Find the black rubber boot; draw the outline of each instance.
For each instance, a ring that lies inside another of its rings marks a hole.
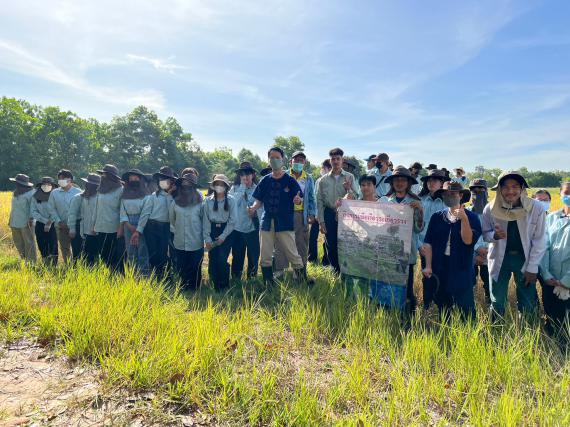
[[[273,272],[273,268],[271,267],[262,267],[262,272],[263,280],[266,285],[273,285],[274,283]]]

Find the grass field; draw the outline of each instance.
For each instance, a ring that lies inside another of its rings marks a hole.
[[[503,326],[491,325],[483,309],[479,308],[477,324],[464,324],[455,319],[448,324],[439,324],[433,312],[422,312],[405,328],[397,314],[375,308],[365,299],[349,294],[344,285],[323,268],[311,267],[310,274],[318,280],[311,289],[286,282],[267,290],[259,281],[221,295],[206,288],[187,295],[132,276],[111,276],[104,268],[44,270],[38,267],[26,267],[16,259],[6,237],[0,245],[0,340],[12,341],[28,335],[77,361],[100,366],[105,384],[133,389],[151,389],[157,394],[156,404],[212,413],[217,422],[233,425],[500,425],[570,425],[570,364],[556,343],[542,334],[538,321],[527,323],[509,317]],[[7,218],[10,194],[1,194],[0,218]],[[6,220],[1,220],[0,236],[7,235]]]

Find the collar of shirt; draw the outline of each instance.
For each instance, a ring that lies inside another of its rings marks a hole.
[[[455,216],[452,214],[450,209],[448,208],[446,211],[446,216],[448,220],[450,223],[454,223],[458,221],[459,218]]]
[[[289,174],[298,181],[306,180],[307,176],[305,170],[302,171],[300,176],[297,178],[292,169],[291,169]]]

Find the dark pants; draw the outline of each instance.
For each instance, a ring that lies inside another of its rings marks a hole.
[[[247,260],[248,264],[247,273],[247,278],[253,278],[257,275],[260,253],[260,248],[259,231],[255,230],[249,233],[244,233],[236,231],[233,232],[232,251],[232,263],[231,267],[232,277],[237,279],[241,279],[245,260],[246,252],[247,250]]]
[[[449,270],[449,257],[445,255],[443,262],[443,266],[441,274],[439,276],[439,291],[436,299],[440,313],[441,315],[445,310],[447,314],[455,307],[460,310],[461,315],[463,319],[475,316],[475,309],[474,294],[472,282],[466,283],[462,283],[460,288],[450,289],[448,284]]]
[[[553,293],[554,287],[546,284],[541,276],[539,274],[538,279],[540,283],[542,291],[542,299],[544,311],[547,317],[546,322],[546,329],[551,334],[555,333],[560,330],[567,316],[567,310],[570,310],[570,300],[565,301],[560,299]]]
[[[204,249],[202,248],[195,251],[187,251],[174,249],[175,264],[182,283],[182,288],[195,290],[200,286],[202,279],[202,262],[204,255]]]
[[[416,298],[414,294],[414,282],[415,264],[409,264],[409,268],[407,284],[406,293],[406,297],[408,301],[408,307],[411,312],[413,312],[416,310],[417,302]]]
[[[75,237],[71,240],[71,244],[73,261],[77,261],[82,255],[84,242],[80,232],[80,226],[81,220],[76,221],[75,233]]]
[[[308,254],[308,261],[314,263],[318,262],[318,247],[319,227],[319,223],[315,220],[310,227],[309,243]]]
[[[118,266],[118,253],[117,246],[118,244],[117,233],[99,233],[95,236],[97,239],[97,244],[98,254],[100,258],[111,270],[116,271]]]
[[[149,220],[144,229],[144,235],[149,254],[149,265],[151,270],[154,270],[158,278],[161,279],[164,277],[168,261],[168,251],[170,236],[170,224],[166,222],[160,222],[152,220]]]
[[[430,306],[432,302],[437,302],[437,298],[436,293],[438,288],[438,284],[437,279],[433,276],[429,278],[422,276],[423,292],[423,304],[426,311]],[[423,270],[425,267],[425,258],[421,255],[421,266]]]
[[[98,236],[90,235],[86,235],[83,248],[83,252],[86,264],[90,266],[93,266],[97,260],[99,252],[99,241]]]
[[[233,233],[231,233],[225,240],[223,244],[216,246],[209,251],[208,273],[215,289],[220,290],[229,287],[229,280],[230,266],[228,263],[228,258],[231,250]],[[222,234],[227,224],[221,224],[211,223],[211,232],[210,236],[213,241]]]
[[[45,264],[53,266],[57,265],[58,259],[58,247],[57,234],[55,228],[55,224],[51,226],[48,232],[43,231],[45,226],[42,222],[36,222],[35,229],[35,234],[38,247]]]
[[[340,269],[338,257],[338,222],[336,216],[336,212],[334,209],[326,208],[324,210],[324,217],[326,230],[325,239],[325,253],[329,263],[337,273],[340,273]]]
[[[485,295],[486,302],[490,301],[489,278],[489,273],[487,265],[474,265],[474,286],[476,285],[477,279],[477,274],[481,278]]]

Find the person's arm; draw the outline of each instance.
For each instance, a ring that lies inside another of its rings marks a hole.
[[[211,245],[212,244],[212,240],[210,235],[211,231],[211,224],[208,213],[207,203],[208,199],[207,199],[203,202],[202,209],[202,216],[203,214],[202,221],[204,239],[207,245]]]
[[[425,267],[422,271],[423,275],[428,278],[432,276],[433,272],[432,265],[432,247],[429,243],[425,243],[423,246],[423,252],[425,260]]]
[[[468,246],[473,244],[474,237],[471,224],[467,215],[464,208],[460,207],[462,208],[457,209],[454,213],[460,220],[460,232],[461,238],[463,243]]]
[[[352,182],[351,191],[350,191],[353,195],[355,199],[359,199],[359,198],[361,195],[359,186],[356,178],[352,174]]]
[[[172,226],[175,226],[176,222],[176,217],[175,204],[173,203],[169,205],[169,221]]]
[[[234,229],[235,225],[235,218],[236,212],[235,205],[235,201],[232,197],[228,197],[229,214],[225,229],[222,233],[217,239],[223,241],[229,236]]]
[[[323,182],[325,177],[323,177],[318,181],[317,185],[316,192],[317,212],[319,224],[324,224],[324,209],[325,205],[324,205]]]
[[[307,212],[309,216],[316,217],[316,211],[315,188],[313,179],[310,176],[307,180],[307,186],[305,194],[305,203],[307,203]]]
[[[550,271],[550,248],[551,246],[550,235],[548,231],[549,227],[546,227],[546,249],[539,266],[539,270],[541,275],[545,282],[555,278]],[[548,223],[548,216],[547,221]]]
[[[31,217],[36,221],[42,222],[42,223],[46,224],[48,220],[48,219],[43,217],[43,216],[39,210],[37,200],[33,197],[32,196],[30,208],[31,208]]]
[[[82,197],[78,194],[71,199],[68,214],[67,227],[68,225],[70,237],[74,238],[75,237],[77,222],[81,217],[81,201]]]
[[[50,197],[48,201],[48,212],[49,210],[51,220],[56,224],[60,224],[61,220],[58,214],[55,201],[57,192],[53,192]]]
[[[145,197],[143,204],[143,208],[142,208],[137,227],[137,231],[142,234],[152,212],[155,195],[151,194]]]
[[[484,241],[489,243],[493,243],[497,241],[496,237],[499,236],[495,236],[496,230],[495,228],[496,226],[491,214],[490,204],[487,204],[483,211],[482,218],[482,233]]]
[[[537,210],[533,209],[531,212],[536,217],[536,225],[533,234],[530,238],[529,258],[528,261],[526,271],[530,273],[538,273],[538,268],[547,248],[546,225],[546,216],[542,210]]]

